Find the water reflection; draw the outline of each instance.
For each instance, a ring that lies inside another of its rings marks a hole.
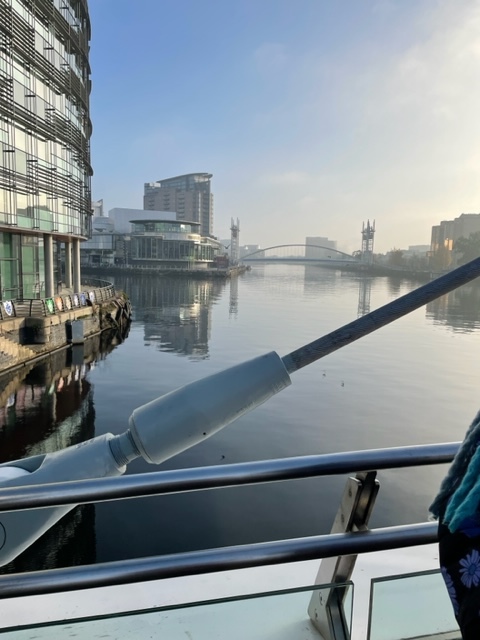
[[[230,284],[229,307],[229,313],[230,317],[237,317],[238,313],[238,277],[232,277],[230,280]]]
[[[85,377],[90,368],[94,365],[94,360],[87,360],[81,364],[68,363],[70,352],[64,351],[53,355],[43,364],[37,366],[28,373],[23,381],[12,379],[0,397],[0,442],[1,446],[0,461],[4,462],[28,456],[54,451],[77,443],[94,436],[94,414],[91,385]],[[17,386],[15,390],[11,390],[12,384]],[[9,395],[5,400],[7,389]]]
[[[459,288],[442,297],[435,300],[428,304],[426,310],[427,317],[432,319],[435,323],[444,325],[451,328],[454,332],[469,333],[480,327],[480,284],[475,281]]]
[[[24,380],[5,380],[0,399],[2,461],[65,446],[102,433],[120,433],[134,408],[193,379],[197,379],[274,348],[281,354],[351,320],[357,312],[377,308],[416,284],[407,280],[382,278],[362,279],[356,274],[301,265],[257,265],[240,280],[204,282],[173,278],[123,278],[116,281],[132,298],[136,322],[129,338],[102,367],[96,363],[112,348],[112,344],[95,346],[94,353],[74,354],[68,359],[24,373]],[[452,334],[445,326],[432,332],[432,323],[421,312],[335,354],[319,365],[300,372],[287,392],[280,394],[214,437],[168,461],[159,468],[137,459],[127,469],[133,473],[270,458],[460,439],[477,406],[479,344],[473,335],[458,336],[454,350],[450,349]],[[105,503],[75,510],[18,559],[7,570],[105,561],[329,532],[343,490],[344,478],[324,478],[282,483]],[[374,517],[374,527],[422,520],[445,470],[431,468],[425,471],[386,472]],[[427,313],[438,320],[453,312],[458,313],[458,331],[479,326],[478,289],[470,286],[429,306]],[[188,356],[172,358],[164,350]],[[237,316],[239,296],[243,308]]]
[[[210,338],[212,305],[219,299],[225,286],[225,281],[220,279],[206,280],[187,279],[183,278],[150,277],[146,278],[134,277],[116,277],[115,285],[127,291],[132,303],[134,321],[141,321],[144,326],[144,338],[147,346],[154,344],[161,351],[173,352],[194,359],[203,359],[208,357],[208,343]],[[231,287],[230,313],[236,314],[238,306],[235,289],[236,279],[232,279]]]
[[[56,451],[95,437],[95,412],[93,396],[93,387],[87,378],[88,373],[116,347],[125,337],[113,332],[106,332],[88,340],[82,345],[54,353],[40,364],[25,371],[0,378],[0,462],[6,462],[35,455]],[[1,569],[2,573],[49,568],[71,564],[82,564],[95,562],[95,508],[91,504],[76,508],[16,559]]]
[[[357,316],[361,317],[369,313],[370,313],[370,302],[371,298],[372,278],[367,276],[359,278],[358,308],[357,312]]]
[[[76,508],[66,515],[53,527],[47,531],[44,535],[10,563],[0,568],[0,574],[17,573],[28,571],[35,571],[67,566],[78,566],[86,564],[94,564],[96,560],[95,505],[83,505]]]
[[[399,296],[401,292],[402,285],[404,280],[401,276],[389,276],[386,278],[388,290],[392,297],[395,298]]]
[[[321,290],[327,290],[333,288],[337,277],[342,276],[341,270],[331,269],[325,267],[321,267],[317,265],[305,265],[304,270],[304,292],[317,293]]]

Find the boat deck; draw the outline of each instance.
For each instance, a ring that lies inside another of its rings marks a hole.
[[[245,640],[314,640],[322,637],[310,621],[307,610],[313,590],[323,591],[321,586],[313,587],[318,568],[318,561],[303,562],[245,569],[49,595],[14,598],[0,602],[1,636],[7,640],[54,640],[72,637],[79,639],[138,639],[167,638],[171,640]],[[392,640],[423,637],[453,640],[460,637],[438,568],[438,552],[436,544],[406,549],[399,549],[359,555],[354,572],[353,588],[346,601],[345,611],[350,623],[350,640]],[[17,627],[20,618],[25,626]]]

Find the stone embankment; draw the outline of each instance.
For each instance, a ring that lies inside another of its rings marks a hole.
[[[123,332],[131,319],[131,306],[127,297],[123,294],[116,294],[115,297],[97,304],[87,300],[88,305],[78,308],[59,311],[42,316],[14,317],[0,321],[0,375],[8,371],[31,364],[51,353],[69,346],[72,342],[72,335],[80,336],[80,342],[90,337],[109,329],[113,329]],[[75,332],[73,326],[77,323]]]
[[[225,279],[248,272],[251,267],[246,265],[237,265],[224,268],[194,269],[167,267],[156,267],[134,266],[106,266],[98,267],[86,266],[82,267],[82,271],[86,273],[105,276],[112,275],[137,275],[163,277],[172,277],[198,279],[221,278]]]

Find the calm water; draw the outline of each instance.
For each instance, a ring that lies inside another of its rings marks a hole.
[[[265,265],[229,282],[160,279],[116,278],[117,287],[128,292],[134,305],[134,322],[124,343],[108,335],[86,344],[84,355],[64,353],[31,371],[23,381],[2,381],[0,418],[1,462],[57,449],[106,432],[122,433],[134,408],[183,384],[274,349],[282,355],[413,289],[417,284],[384,278],[362,279],[354,275],[297,265]],[[237,462],[267,458],[461,439],[479,407],[480,315],[480,288],[470,285],[294,374],[292,386],[208,441],[163,464],[164,469]],[[79,563],[109,560],[328,532],[345,482],[343,478],[329,478],[126,501],[77,509],[6,570]],[[381,488],[372,524],[378,526],[423,520],[445,468],[380,473]],[[137,460],[129,466],[129,473],[154,471],[159,468]]]

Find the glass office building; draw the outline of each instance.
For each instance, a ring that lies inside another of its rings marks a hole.
[[[213,262],[218,248],[216,243],[212,244],[211,238],[202,237],[199,232],[200,224],[192,221],[152,220],[133,220],[130,237],[130,259],[133,266],[137,265],[154,267],[160,265],[184,268],[192,267],[199,268],[206,268]]]
[[[90,164],[90,147],[91,125],[89,115],[90,73],[88,58],[90,33],[87,0],[0,0],[0,295],[2,299],[42,297],[52,295],[58,281],[63,279],[66,286],[80,290],[80,241],[90,236],[92,209],[90,183],[92,172]],[[64,258],[63,270],[60,261],[61,254]]]

